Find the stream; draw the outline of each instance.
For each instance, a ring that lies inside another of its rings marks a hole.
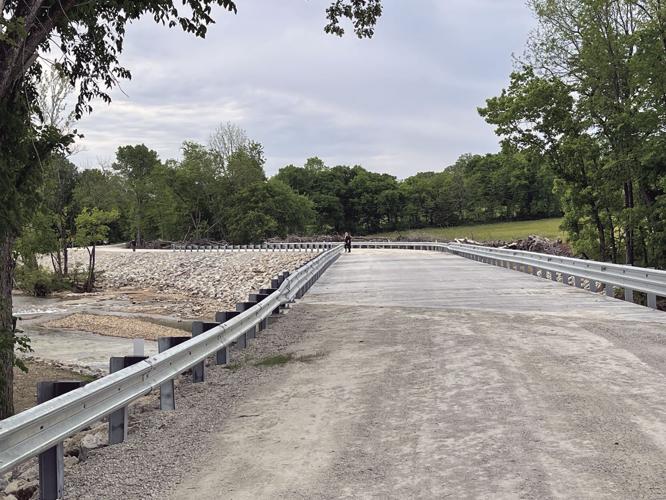
[[[128,312],[122,309],[130,309],[136,303],[128,297],[108,296],[97,294],[74,296],[64,298],[56,297],[39,298],[17,293],[13,297],[13,314],[18,317],[17,328],[30,338],[32,351],[31,356],[75,366],[86,367],[96,370],[108,371],[109,357],[114,356],[128,356],[134,354],[134,339],[101,335],[88,332],[54,328],[43,326],[47,322],[75,313],[98,314],[139,319],[164,326],[180,329],[189,333],[191,329],[191,321],[165,315]],[[157,342],[144,340],[144,355],[150,356],[157,353]]]

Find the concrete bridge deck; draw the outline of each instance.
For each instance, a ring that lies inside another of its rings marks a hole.
[[[254,418],[229,419],[210,443],[195,474],[179,485],[172,498],[666,498],[666,314],[515,272],[440,253],[387,250],[360,250],[342,256],[283,321],[279,327],[306,329],[300,352],[319,354],[306,363],[290,363],[251,397],[239,403],[233,413]]]

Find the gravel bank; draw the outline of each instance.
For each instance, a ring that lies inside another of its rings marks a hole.
[[[140,338],[148,340],[157,340],[158,337],[165,336],[182,336],[186,334],[183,330],[163,326],[137,319],[114,316],[108,316],[93,314],[83,314],[77,313],[66,317],[48,322],[44,324],[45,327],[61,329],[63,328],[89,332],[109,336],[129,338]]]
[[[196,297],[220,299],[230,304],[242,301],[248,292],[266,285],[270,278],[282,271],[292,270],[313,258],[317,254],[302,252],[250,252],[230,253],[226,252],[192,253],[163,251],[149,252],[129,252],[107,251],[100,249],[97,254],[96,270],[101,273],[97,284],[103,288],[146,288],[169,292],[178,291]],[[72,252],[72,261],[87,263],[87,251],[77,249]]]

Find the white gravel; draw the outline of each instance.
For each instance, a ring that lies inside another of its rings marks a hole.
[[[234,308],[238,302],[246,301],[248,294],[270,285],[271,278],[284,271],[292,271],[318,255],[310,252],[204,252],[139,251],[134,252],[114,247],[101,247],[97,250],[96,269],[98,273],[96,288],[106,292],[123,292],[140,291],[149,292],[149,296],[132,296],[133,307],[127,312],[137,312],[144,308],[149,313],[171,314],[183,318],[203,318],[226,308]],[[78,263],[87,265],[88,255],[84,249],[73,249],[70,258],[70,270]],[[41,265],[49,265],[45,260]]]
[[[97,284],[105,288],[149,288],[167,292],[183,292],[193,297],[224,298],[235,295],[240,283],[245,287],[255,288],[266,286],[270,278],[283,271],[293,269],[312,259],[317,254],[305,252],[184,252],[159,251],[149,252],[112,251],[101,248],[97,250],[96,269],[100,274]],[[72,251],[72,262],[87,263],[87,251],[79,249]],[[245,293],[241,293],[238,297],[234,297],[235,303],[244,300]]]

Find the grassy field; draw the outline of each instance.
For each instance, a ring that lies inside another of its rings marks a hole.
[[[523,239],[530,235],[537,235],[551,239],[559,238],[566,242],[566,234],[558,228],[563,219],[559,218],[477,225],[442,228],[432,228],[382,233],[372,236],[394,239],[400,236],[409,239],[452,240],[456,238],[466,238],[478,241],[503,240],[510,240]]]

